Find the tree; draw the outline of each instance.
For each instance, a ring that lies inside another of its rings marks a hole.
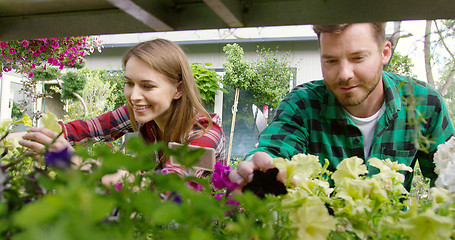
[[[452,83],[455,75],[455,56],[453,50],[453,46],[448,45],[455,40],[455,20],[427,20],[426,24],[424,46],[425,64],[426,74],[428,83],[436,87],[440,93],[444,95]],[[438,79],[439,84],[434,83],[436,82],[433,75],[434,71],[439,66],[441,79]],[[435,27],[435,32],[431,31],[433,26]],[[432,42],[432,38],[436,39]]]
[[[289,52],[282,56],[278,56],[278,50],[274,51],[265,48],[259,49],[258,47],[257,54],[257,60],[252,63],[256,69],[257,77],[251,85],[251,89],[253,93],[256,105],[260,106],[265,105],[270,105],[277,108],[278,103],[284,98],[285,94],[289,92],[289,84],[292,79],[294,74],[290,66],[289,56]]]
[[[257,75],[257,71],[249,61],[243,60],[244,55],[244,51],[238,44],[234,43],[235,44],[228,44],[222,48],[225,53],[226,60],[223,65],[225,71],[225,75],[223,77],[223,83],[231,87],[236,90],[235,93],[234,104],[232,110],[233,114],[232,117],[230,137],[228,151],[228,165],[230,160],[232,148],[232,144],[234,133],[235,123],[239,94],[240,89],[247,90],[251,86],[251,82],[254,80]]]

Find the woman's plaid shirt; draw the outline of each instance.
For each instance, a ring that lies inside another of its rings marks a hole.
[[[330,163],[329,170],[334,171],[339,162],[346,158],[357,156],[364,159],[364,147],[362,134],[351,119],[347,116],[333,94],[325,86],[323,80],[319,80],[300,85],[287,95],[279,105],[274,118],[268,127],[261,133],[258,148],[246,155],[247,159],[253,152],[262,151],[269,153],[273,157],[281,157],[289,159],[300,152],[319,156],[320,161],[324,165],[324,159],[328,159]],[[370,152],[370,158],[389,159],[413,167],[418,159],[423,174],[434,182],[437,176],[434,170],[433,156],[438,145],[448,140],[455,132],[443,98],[433,87],[424,82],[387,72],[383,72],[383,76],[386,110],[377,122]],[[416,141],[421,136],[428,140],[426,149],[416,148]],[[406,172],[404,185],[409,191],[412,180],[412,173]],[[374,174],[379,171],[375,168],[368,165],[369,175]],[[415,99],[413,104],[411,97]]]
[[[61,123],[65,137],[72,145],[79,143],[85,144],[89,141],[100,142],[108,142],[113,141],[130,132],[133,132],[128,114],[127,106],[126,105],[118,109],[106,113],[100,116],[85,121],[81,120],[76,120],[65,124]],[[226,152],[226,142],[224,133],[222,128],[221,119],[217,114],[210,113],[212,123],[212,127],[200,137],[195,137],[200,127],[195,124],[190,135],[190,145],[213,148],[216,153],[216,160],[222,162],[225,166],[227,157]],[[157,125],[152,121],[140,126],[140,131],[143,138],[148,142],[156,142],[158,139],[158,132]],[[185,174],[184,170],[176,166],[171,166],[168,160],[165,167],[168,172],[176,172],[180,174]],[[196,119],[202,126],[207,127],[209,123],[209,119],[201,115]]]

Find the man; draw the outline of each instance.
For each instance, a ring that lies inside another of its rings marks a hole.
[[[434,88],[424,82],[382,71],[383,67],[392,57],[391,43],[385,39],[385,23],[358,23],[326,26],[313,26],[319,41],[322,71],[324,79],[303,84],[297,87],[282,100],[271,123],[261,134],[258,147],[246,156],[246,161],[241,162],[236,170],[231,172],[230,177],[231,181],[244,185],[252,179],[252,172],[256,169],[265,170],[272,167],[271,160],[276,157],[290,158],[299,153],[317,155],[323,165],[325,158],[330,161],[329,170],[334,171],[339,162],[348,157],[357,156],[363,159],[375,158],[392,160],[413,167],[418,159],[423,174],[434,182],[437,176],[434,170],[433,156],[438,144],[444,143],[453,135],[454,129],[442,97]],[[427,151],[416,146],[418,136],[426,136],[430,141]],[[413,174],[406,173],[404,185],[409,192]],[[415,105],[406,105],[405,101],[411,97],[415,98]],[[367,166],[371,175],[378,172],[376,168]],[[284,177],[279,174],[277,179]]]

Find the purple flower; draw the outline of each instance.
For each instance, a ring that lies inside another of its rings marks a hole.
[[[211,179],[213,186],[217,189],[222,189],[227,188],[230,193],[232,191],[239,186],[239,184],[231,182],[229,178],[229,174],[232,169],[228,166],[223,166],[221,162],[217,162],[215,165],[215,169]]]
[[[222,199],[225,194],[226,193],[217,193],[214,197],[215,199],[220,200]]]
[[[0,41],[0,48],[4,48],[3,49],[7,48],[7,44],[8,45],[6,42],[2,41],[1,43]]]
[[[16,52],[15,48],[10,48],[9,51],[10,54],[15,54]]]
[[[46,166],[52,166],[64,169],[69,168],[71,164],[72,153],[67,149],[69,148],[65,148],[60,151],[47,151],[44,156]]]
[[[29,46],[29,42],[26,40],[22,40],[21,42],[21,46],[25,48]]]

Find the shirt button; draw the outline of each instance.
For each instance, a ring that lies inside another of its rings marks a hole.
[[[355,138],[354,141],[355,144],[357,144],[361,141],[357,138]]]

